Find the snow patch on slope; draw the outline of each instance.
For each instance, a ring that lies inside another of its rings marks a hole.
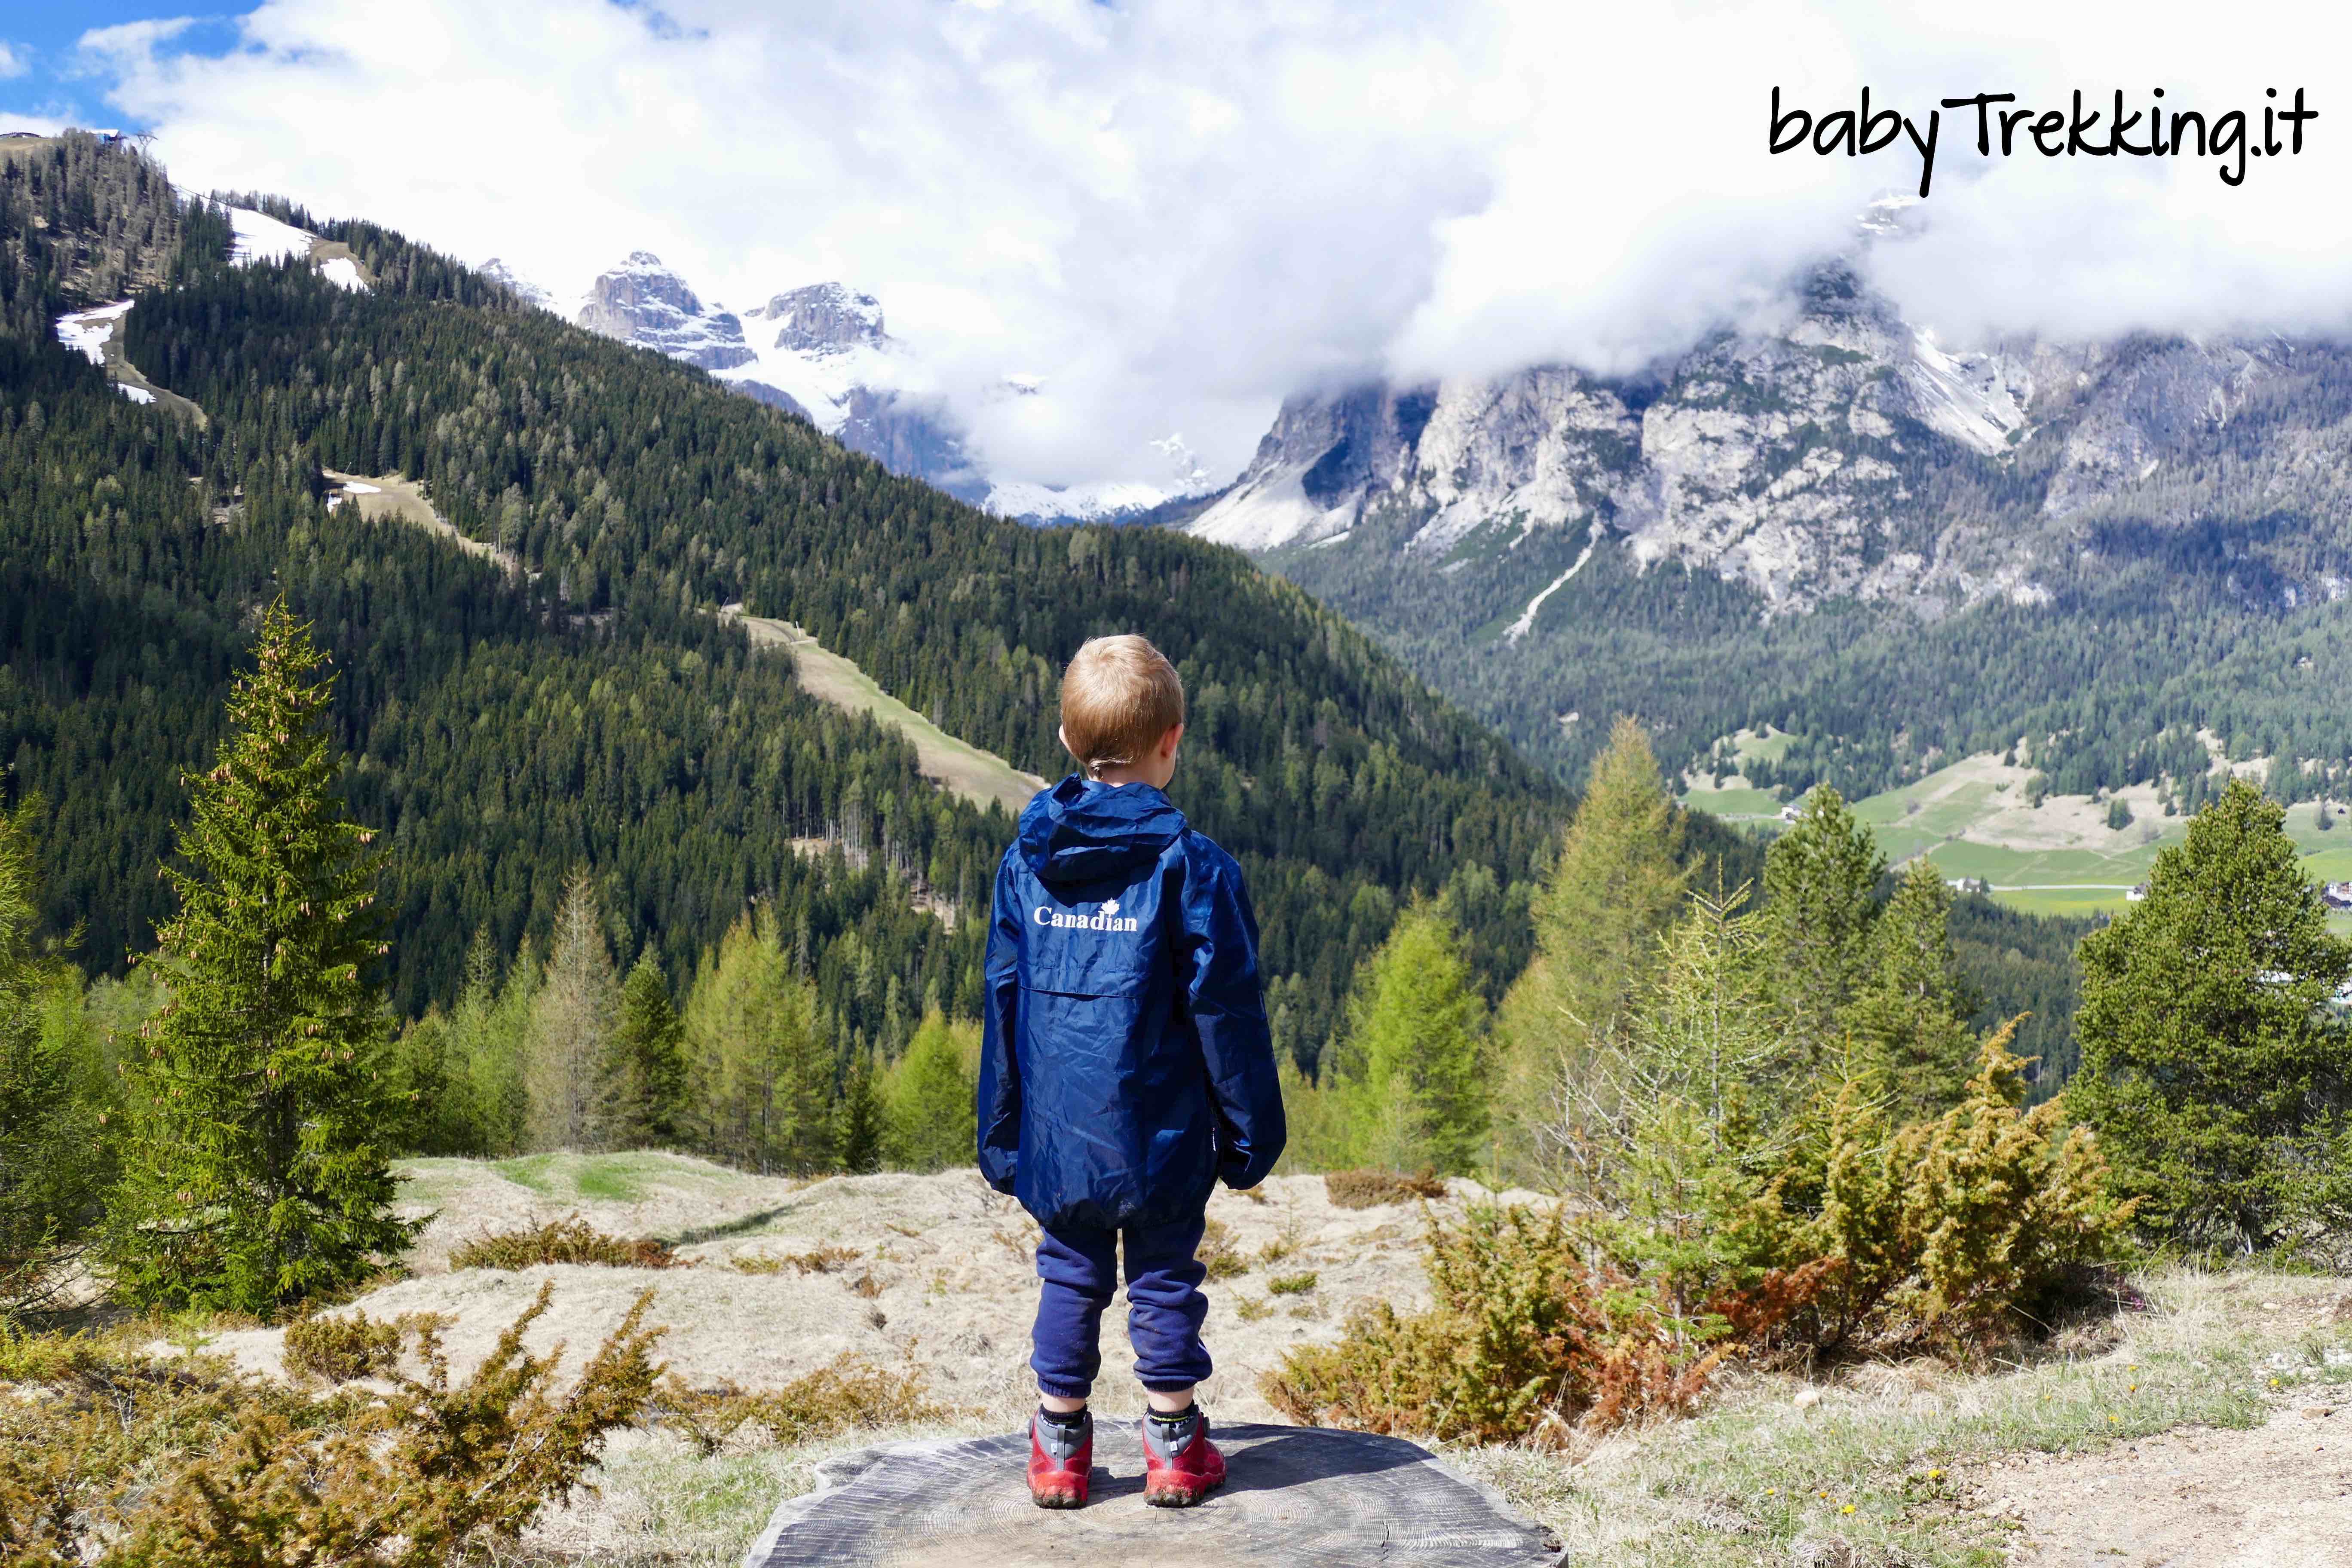
[[[225,209],[233,230],[232,262],[244,266],[279,262],[310,255],[317,237],[307,231],[284,223],[258,211],[229,206]]]
[[[328,281],[349,291],[367,292],[367,285],[362,280],[356,262],[348,257],[331,258],[320,265],[319,271]]]
[[[133,306],[134,300],[126,300],[59,317],[54,331],[59,343],[81,354],[94,366],[105,364],[104,347],[118,329],[119,323]]]
[[[2007,385],[2000,359],[1986,353],[1950,354],[1938,348],[1933,330],[1922,327],[1914,330],[1910,361],[1901,373],[1923,420],[1933,428],[1990,456],[2007,451],[2012,435],[2023,429],[2027,421],[2021,401],[2030,398],[2030,388],[2021,390]]]
[[[1187,531],[1213,542],[1255,552],[1297,542],[1314,543],[1351,528],[1355,514],[1349,505],[1326,510],[1307,495],[1302,481],[1313,463],[1288,463],[1249,486],[1238,487],[1187,525]]]
[[[1517,643],[1529,632],[1541,607],[1549,598],[1575,576],[1594,554],[1596,542],[1589,537],[1584,548],[1570,567],[1532,597],[1520,615],[1505,632],[1507,642]]]

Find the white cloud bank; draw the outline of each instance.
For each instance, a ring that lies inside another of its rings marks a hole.
[[[1860,88],[1922,120],[1938,98],[1993,89],[2061,106],[2072,89],[2259,111],[2264,87],[2307,88],[2319,112],[2300,158],[2263,161],[2232,190],[2198,160],[1975,159],[1963,113],[1945,113],[1925,237],[1881,253],[1880,281],[1954,342],[1997,331],[2337,330],[2352,324],[2352,93],[2332,95],[2350,36],[2336,5],[2272,5],[2219,21],[2209,6],[2002,0],[1910,8],[1855,0],[1749,4],[1145,0],[1107,6],[1080,0],[677,0],[666,10],[573,0],[265,0],[225,55],[186,53],[170,23],[109,28],[84,38],[83,56],[186,184],[276,189],[325,212],[363,214],[477,260],[497,253],[561,294],[639,246],[737,307],[800,283],[837,277],[879,294],[893,329],[939,363],[988,457],[1011,475],[1086,481],[1150,470],[1149,440],[1178,428],[1214,469],[1237,468],[1285,393],[1372,374],[1479,374],[1551,358],[1622,368],[1762,310],[1804,260],[1843,244],[1865,199],[1917,182],[1907,142],[1865,160],[1764,153],[1769,89],[1816,110],[1850,106]],[[1042,396],[991,396],[1005,371],[1043,374]]]

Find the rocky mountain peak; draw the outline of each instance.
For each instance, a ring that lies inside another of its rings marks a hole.
[[[704,369],[720,371],[750,363],[758,357],[745,343],[740,321],[735,315],[702,302],[684,280],[649,251],[636,250],[620,266],[604,271],[594,280],[575,319],[577,324],[601,333],[656,351]]]
[[[849,349],[863,345],[880,347],[887,342],[881,305],[872,295],[852,289],[837,280],[809,285],[775,295],[764,305],[744,312],[747,319],[775,323],[774,348],[804,353],[822,353]]]

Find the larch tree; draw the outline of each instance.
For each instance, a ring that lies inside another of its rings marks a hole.
[[[951,1025],[936,1011],[924,1017],[906,1052],[891,1069],[884,1084],[884,1159],[891,1168],[924,1172],[971,1164],[975,1159],[976,1128],[975,1074],[966,1059],[976,1055],[973,1026]]]
[[[1631,717],[1619,719],[1529,909],[1535,934],[1535,955],[1504,997],[1496,1027],[1497,1142],[1507,1170],[1556,1177],[1567,1146],[1583,1140],[1581,1085],[1597,1058],[1620,1038],[1635,999],[1655,968],[1660,937],[1671,927],[1687,895],[1692,871],[1683,865],[1684,822],[1665,787],[1646,731]]]
[[[833,1061],[820,1037],[814,987],[795,973],[792,957],[781,947],[772,917],[764,908],[740,916],[703,966],[683,1014],[698,1140],[722,1157],[761,1171],[810,1172],[830,1164],[835,1144],[831,1110]]]
[[[1349,1000],[1347,1032],[1339,1053],[1338,1074],[1350,1154],[1358,1163],[1406,1172],[1427,1168],[1448,1175],[1477,1169],[1489,1154],[1489,1121],[1483,1061],[1486,1013],[1452,925],[1424,903],[1405,910],[1387,939],[1360,970]]]
[[[107,1152],[102,1143],[100,1102],[93,1079],[95,1038],[81,1016],[79,975],[40,951],[35,940],[38,904],[35,856],[25,819],[38,808],[22,805],[15,813],[0,814],[0,1322],[51,1303],[71,1249],[97,1217]]]
[[[2158,853],[2143,899],[2079,944],[2084,985],[2076,1022],[2084,1060],[2067,1092],[2074,1112],[2096,1130],[2124,1193],[2142,1198],[2141,1224],[2191,1246],[2253,1251],[2273,1244],[2295,1204],[2307,1141],[2343,1112],[2352,1093],[2352,1044],[2329,1005],[2352,970],[2352,950],[2326,931],[2325,910],[2284,827],[2284,809],[2244,781],[2234,781],[2189,824],[2185,842]]]
[[[620,990],[603,928],[602,910],[592,873],[581,866],[567,879],[563,899],[557,914],[543,980],[533,1004],[526,1078],[530,1106],[530,1142],[534,1148],[587,1150],[602,1146],[606,1137],[607,1078],[619,1014]]]
[[[127,1063],[131,1129],[124,1176],[110,1205],[108,1247],[119,1290],[142,1304],[210,1306],[257,1311],[352,1283],[404,1247],[417,1226],[392,1215],[396,1183],[382,1137],[399,1119],[384,1062],[385,1017],[373,968],[389,951],[372,912],[381,857],[365,848],[373,834],[350,819],[334,788],[338,763],[326,730],[331,679],[311,679],[327,661],[280,601],[265,612],[254,671],[236,681],[227,705],[230,730],[209,771],[187,777],[193,815],[178,837],[179,863],[163,868],[177,897],[177,914],[160,930],[157,959],[171,994]]]

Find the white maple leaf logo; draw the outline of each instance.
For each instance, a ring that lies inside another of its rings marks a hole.
[[[1106,916],[1115,916],[1118,913],[1120,906],[1118,900],[1115,899],[1104,902],[1101,908],[1101,912]]]

